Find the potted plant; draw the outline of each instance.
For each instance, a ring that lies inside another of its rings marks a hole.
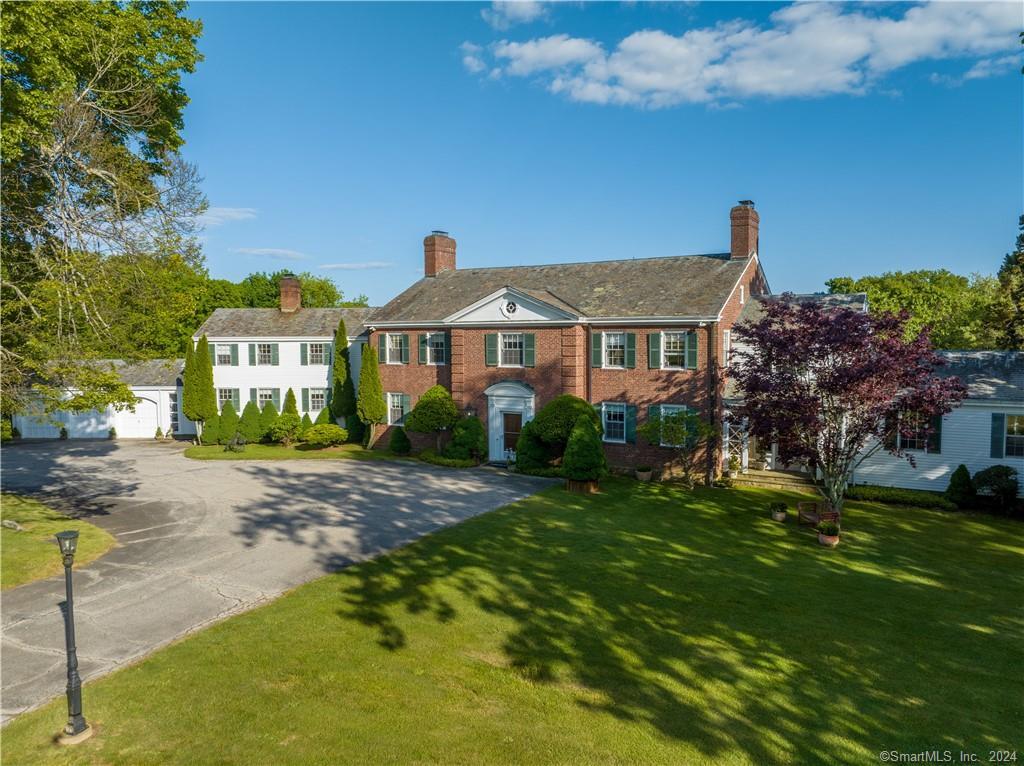
[[[109,440],[113,440],[117,438],[116,428],[112,427],[111,427],[108,432],[108,438]]]
[[[738,457],[734,455],[729,459],[728,466],[728,478],[737,478],[740,472],[741,465]]]
[[[772,519],[777,522],[785,522],[788,514],[786,504],[782,502],[774,502],[769,505],[769,509]]]
[[[650,466],[638,466],[635,470],[635,475],[638,480],[644,482],[648,482],[651,480],[653,473],[653,468]]]
[[[818,540],[820,544],[829,547],[834,547],[838,545],[840,537],[840,528],[837,522],[829,520],[820,522],[817,526]]]

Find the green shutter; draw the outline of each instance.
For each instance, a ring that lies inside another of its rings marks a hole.
[[[387,333],[380,333],[378,336],[378,361],[383,364],[388,362],[386,353],[387,347]]]
[[[211,366],[216,366],[216,344],[208,344],[208,349],[210,360]]]
[[[625,333],[625,368],[632,369],[636,367],[636,337],[635,333]]]
[[[250,402],[257,403],[257,388],[249,388],[250,394],[249,398]]]
[[[309,412],[309,388],[302,388],[301,390],[302,408],[303,412]]]
[[[691,369],[697,369],[697,331],[690,331],[687,333],[686,354],[686,368]]]
[[[647,336],[648,346],[648,365],[650,369],[661,369],[661,336],[660,332],[649,332]]]
[[[927,452],[934,454],[941,454],[941,443],[942,425],[943,415],[932,416],[930,424],[931,433],[929,435],[927,443]]]
[[[600,368],[603,364],[603,335],[599,332],[594,332],[592,336],[591,363],[593,368]]]
[[[661,419],[661,405],[655,405],[649,405],[648,416],[649,422],[659,422]],[[661,438],[657,440],[660,445]],[[659,438],[661,432],[659,428]]]
[[[1001,459],[1004,457],[1004,449],[1006,430],[1005,413],[991,413],[991,441],[990,458]]]
[[[428,334],[421,333],[418,337],[418,363],[422,365],[427,364],[428,338]]]
[[[636,444],[637,412],[637,406],[627,404],[625,408],[625,437],[626,443],[632,444]]]
[[[271,362],[272,366],[279,366],[279,344],[275,343],[271,345]]]
[[[329,408],[331,403],[333,391],[333,386],[329,386],[324,389],[325,404],[325,408]]]
[[[234,388],[232,391],[232,403],[237,413],[241,413],[240,396],[240,389]]]
[[[272,399],[275,407],[280,414],[281,409],[280,390],[281,389],[275,388],[272,391]]]
[[[403,334],[400,336],[401,352],[400,360],[402,364],[408,364],[410,359],[409,336],[408,334]]]
[[[498,333],[489,333],[485,335],[485,366],[497,366],[498,362]]]
[[[603,403],[597,403],[593,405],[598,418],[599,430],[603,439],[604,430],[603,417]]]
[[[333,343],[328,342],[324,344],[324,360],[323,364],[330,366],[333,361]]]
[[[308,344],[304,342],[300,344],[300,366],[308,366]]]
[[[248,346],[249,366],[256,366],[256,348],[255,344],[251,343]]]
[[[230,348],[231,350],[231,366],[239,366],[239,361],[238,344],[231,344]]]
[[[443,337],[444,339],[444,356],[445,364],[450,364],[450,335],[446,332]]]
[[[404,424],[405,416],[411,411],[411,396],[408,394],[401,394],[402,420]]]
[[[533,368],[535,365],[535,334],[531,333],[525,333],[523,337],[524,341],[524,366]]]

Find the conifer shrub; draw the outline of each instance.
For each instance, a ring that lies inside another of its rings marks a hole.
[[[305,437],[306,431],[313,426],[313,422],[310,418],[308,413],[304,413],[302,417],[298,437],[298,441],[303,441]]]
[[[232,402],[227,400],[223,407],[220,416],[220,423],[218,431],[219,441],[220,444],[226,444],[231,441],[239,430],[240,420]]]
[[[292,388],[289,388],[286,393],[283,407],[281,411],[281,414],[289,413],[298,416],[298,411],[295,393]]]
[[[267,401],[263,406],[260,417],[260,441],[268,441],[270,438],[270,431],[280,415],[273,401]]]
[[[154,437],[155,440],[162,440],[164,435],[162,429],[159,425],[156,429]]]
[[[259,443],[262,434],[261,427],[261,413],[257,404],[250,400],[244,407],[240,421],[238,430],[246,443]]]
[[[301,420],[297,414],[286,411],[280,414],[269,428],[268,435],[270,441],[279,443],[286,447],[296,440],[301,426]]]
[[[451,440],[443,452],[443,457],[455,460],[471,460],[479,463],[487,457],[487,447],[486,436],[482,422],[476,416],[466,416],[457,421],[453,427]]]
[[[59,440],[67,440],[69,437],[68,431],[65,426],[61,426],[59,433]]]
[[[361,444],[364,443],[366,436],[366,427],[357,414],[353,413],[346,417],[346,426],[349,436],[349,442]]]
[[[108,432],[108,439],[113,440],[117,438],[117,433],[115,428],[111,427]]]
[[[218,443],[220,438],[220,415],[214,415],[202,423],[201,443],[211,445]]]
[[[964,464],[960,464],[955,471],[951,474],[949,484],[944,494],[945,498],[954,503],[957,507],[962,509],[972,507],[976,501],[976,490],[969,471]]]
[[[412,449],[411,443],[405,429],[401,427],[397,427],[392,431],[389,443],[389,449],[392,453],[402,455],[408,455]]]
[[[418,400],[412,410],[405,419],[405,427],[410,431],[421,433],[435,433],[435,440],[439,440],[441,432],[454,426],[458,419],[458,410],[448,389],[441,385],[435,385],[426,391]]]
[[[558,455],[563,452],[579,418],[585,416],[592,420],[597,429],[599,437],[601,433],[601,423],[600,416],[593,405],[581,398],[568,394],[564,394],[556,397],[540,409],[533,420],[535,434],[545,443],[559,448]]]
[[[977,472],[973,478],[974,486],[979,494],[991,496],[995,501],[1000,512],[1011,512],[1017,501],[1017,495],[1019,491],[1018,473],[1015,468],[1005,465],[995,465]]]
[[[319,449],[338,445],[345,442],[348,435],[346,430],[334,424],[319,424],[311,427],[306,433],[305,438],[305,442],[307,446],[315,449]]]
[[[530,421],[523,426],[516,447],[516,469],[526,474],[549,469],[551,460],[549,448],[539,436],[534,425],[534,421]]]
[[[325,407],[320,412],[314,422],[315,425],[336,425],[329,408]]]
[[[576,481],[596,481],[607,473],[607,465],[601,440],[601,434],[596,425],[593,418],[581,413],[570,435],[564,455],[562,469],[566,478]]]

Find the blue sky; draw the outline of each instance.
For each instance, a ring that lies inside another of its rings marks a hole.
[[[1020,4],[837,4],[709,3],[701,4],[193,3],[187,13],[205,22],[200,47],[206,59],[184,83],[192,101],[185,114],[185,158],[198,165],[211,206],[203,236],[210,273],[235,280],[254,270],[308,270],[334,278],[348,295],[366,293],[377,306],[422,275],[422,237],[432,229],[448,229],[457,240],[460,267],[718,252],[729,249],[728,209],[740,198],[754,199],[761,214],[761,258],[774,290],[814,291],[829,277],[942,266],[960,273],[993,272],[1015,237],[1022,201],[1022,82],[1017,32],[1024,23]]]

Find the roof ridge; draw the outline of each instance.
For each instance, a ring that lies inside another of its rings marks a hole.
[[[552,267],[601,264],[612,263],[630,263],[640,261],[663,260],[690,258],[711,258],[721,260],[732,260],[729,252],[719,253],[701,253],[661,256],[650,256],[644,257],[603,259],[583,261],[573,261],[538,264],[530,264],[495,266],[474,266],[441,272],[441,275],[445,275],[471,271],[524,268],[541,268]],[[747,261],[747,259],[734,259],[738,261]]]

